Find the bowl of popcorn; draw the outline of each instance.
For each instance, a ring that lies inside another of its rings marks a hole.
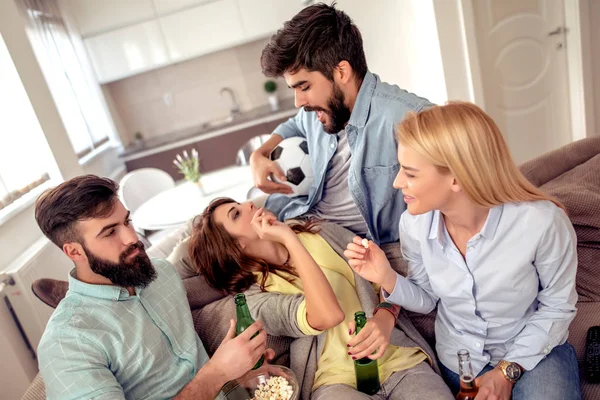
[[[266,364],[259,368],[251,371],[234,381],[230,382],[222,389],[220,400],[298,400],[300,389],[296,378],[293,372],[288,368],[282,366]]]

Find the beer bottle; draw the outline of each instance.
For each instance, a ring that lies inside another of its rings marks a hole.
[[[380,384],[378,366],[377,360],[372,360],[367,357],[358,360],[354,360],[354,366],[356,378],[357,390],[368,395],[372,395],[378,392],[380,388]],[[361,311],[355,313],[356,333],[357,335],[365,325],[367,321],[365,313]]]
[[[475,384],[475,378],[472,367],[469,352],[463,349],[458,351],[457,355],[458,357],[460,385],[460,390],[456,398],[458,400],[474,400],[478,392],[478,388]]]
[[[241,293],[234,295],[234,299],[236,306],[236,316],[237,320],[235,328],[236,336],[237,336],[243,332],[255,322],[251,316],[247,305],[245,295]],[[253,368],[253,370],[259,368],[263,364],[264,360],[264,354]],[[253,337],[253,338],[258,335],[258,331]]]

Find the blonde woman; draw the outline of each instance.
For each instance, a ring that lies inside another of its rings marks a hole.
[[[515,166],[502,135],[492,119],[474,104],[455,102],[410,115],[397,128],[399,171],[393,186],[402,191],[408,208],[399,221],[402,252],[408,263],[408,276],[404,278],[393,271],[382,250],[372,242],[366,250],[357,236],[344,252],[354,270],[364,278],[381,285],[385,299],[415,312],[428,313],[438,307],[435,327],[437,352],[446,382],[456,394],[459,385],[457,350],[468,349],[480,389],[476,400],[487,399],[581,399],[576,352],[567,341],[569,325],[575,316],[577,296],[575,285],[577,262],[575,232],[561,204],[529,183]]]

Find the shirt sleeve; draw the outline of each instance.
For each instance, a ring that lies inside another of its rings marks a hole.
[[[274,133],[280,135],[284,139],[300,136],[306,138],[306,133],[303,121],[305,117],[306,112],[301,109],[295,116],[290,118],[275,128]]]
[[[304,299],[300,304],[297,311],[297,318],[299,329],[306,335],[315,336],[319,335],[325,331],[314,329],[309,323],[307,317],[306,305],[306,301]]]
[[[572,225],[565,213],[557,208],[553,219],[542,236],[535,255],[534,264],[539,277],[540,290],[537,297],[539,303],[537,310],[533,313],[523,329],[516,337],[504,359],[519,364],[527,370],[533,369],[554,347],[563,343],[568,334],[568,328],[576,313],[577,294],[575,284],[577,266],[576,235]]]
[[[108,367],[108,361],[104,352],[100,351],[94,344],[77,335],[64,333],[47,339],[38,350],[40,372],[44,382],[47,399],[73,400],[78,399],[113,400],[124,400],[125,396],[122,388]]]
[[[423,263],[419,242],[410,235],[406,226],[406,212],[401,216],[400,225],[400,239],[402,255],[408,264],[408,272],[406,278],[396,273],[396,284],[391,294],[382,289],[382,293],[386,301],[399,305],[410,311],[426,314],[432,311],[435,307],[439,298],[435,295],[431,287],[428,274]]]

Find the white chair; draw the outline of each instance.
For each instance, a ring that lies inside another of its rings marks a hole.
[[[121,201],[128,210],[133,213],[146,201],[158,194],[175,186],[174,179],[166,172],[162,170],[154,168],[141,168],[128,173],[124,176],[120,182],[120,187],[118,195]]]

